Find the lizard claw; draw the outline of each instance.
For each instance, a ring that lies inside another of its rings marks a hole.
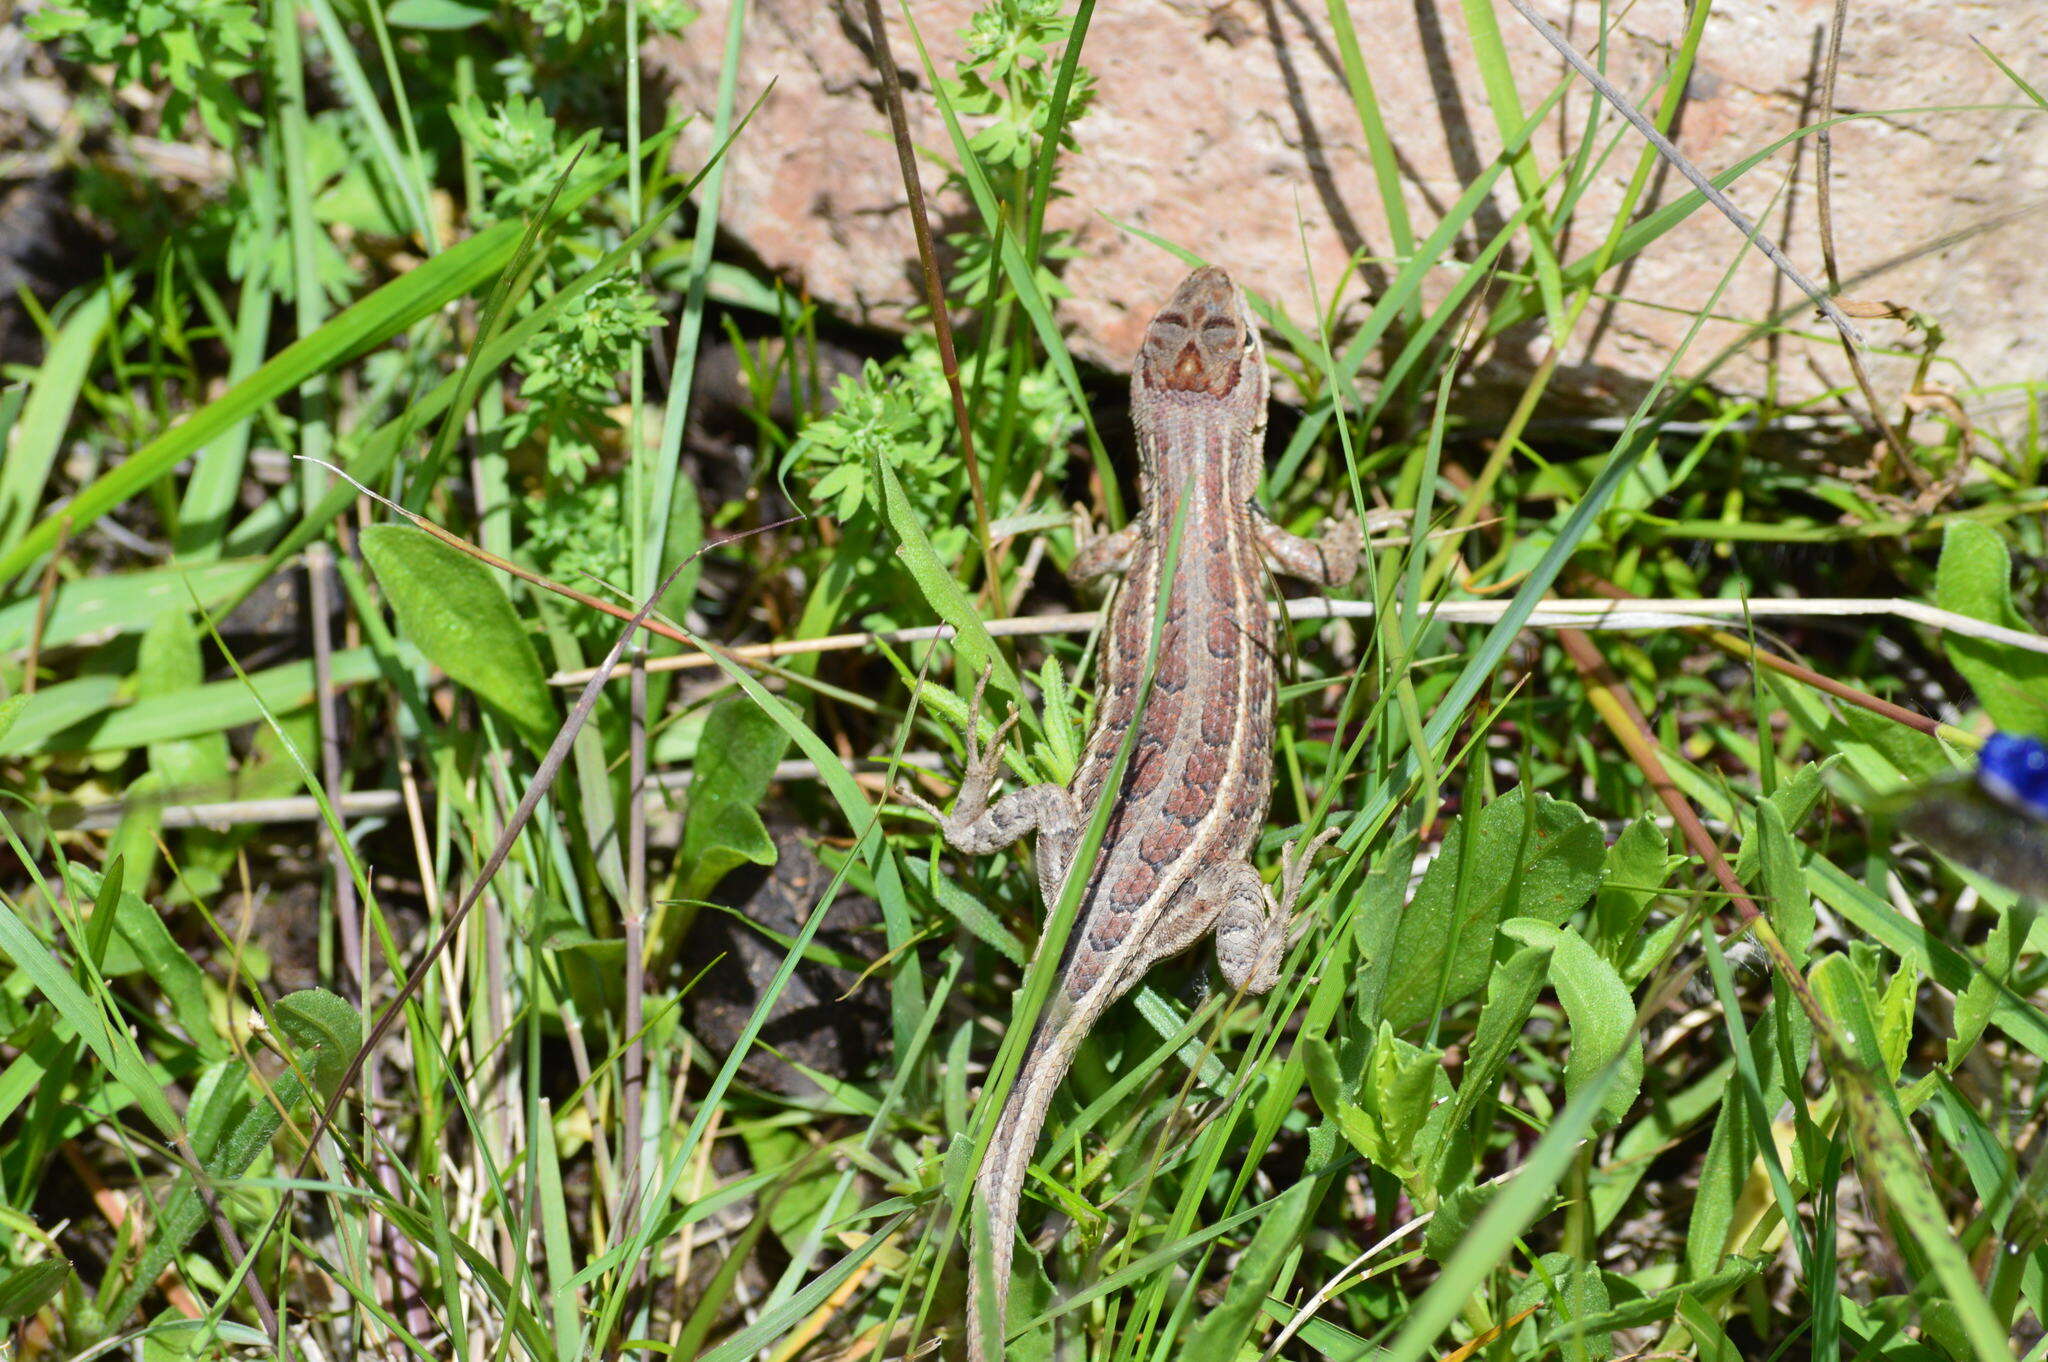
[[[935,805],[905,786],[892,784],[887,793],[887,798],[891,801],[908,805],[924,812],[940,822],[944,822],[944,816]]]

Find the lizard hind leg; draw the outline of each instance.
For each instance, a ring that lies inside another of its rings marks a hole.
[[[1278,981],[1279,968],[1288,950],[1312,924],[1305,914],[1297,921],[1296,908],[1314,855],[1340,830],[1327,829],[1306,842],[1296,841],[1283,849],[1280,893],[1277,901],[1247,863],[1243,863],[1250,884],[1237,884],[1215,922],[1216,951],[1220,968],[1229,986],[1255,996],[1269,992]]]

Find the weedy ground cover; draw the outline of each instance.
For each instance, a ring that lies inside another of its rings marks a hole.
[[[720,160],[679,172],[634,54],[648,33],[683,30],[722,54],[717,144],[750,135],[731,78],[749,58],[742,12],[720,33],[673,4],[78,0],[25,17],[83,132],[57,192],[103,235],[82,283],[24,310],[36,352],[0,380],[0,756],[8,851],[0,892],[0,1307],[19,1355],[904,1357],[957,1346],[976,1102],[1043,922],[1022,861],[958,862],[894,787],[944,796],[972,679],[1023,714],[1009,757],[1017,780],[1067,778],[1088,720],[1095,645],[1087,630],[1013,619],[1092,607],[1064,583],[1074,499],[1117,522],[1130,498],[1114,380],[1072,362],[1053,314],[1069,246],[1045,221],[1088,101],[1091,7],[991,0],[951,70],[914,51],[949,134],[915,160],[972,206],[909,336],[858,334],[719,246]],[[1047,1126],[1011,1308],[1023,1357],[1157,1358],[2042,1357],[2042,974],[2031,903],[1896,834],[1878,797],[1961,769],[1990,727],[2047,736],[2039,386],[1976,390],[1963,374],[1908,412],[1847,389],[1793,410],[1715,387],[1728,354],[1681,347],[1636,409],[1605,423],[1553,416],[1559,345],[1499,422],[1462,412],[1460,379],[1477,346],[1532,319],[1563,335],[1703,201],[1650,190],[1653,152],[1599,109],[1552,155],[1565,86],[1510,69],[1488,0],[1463,5],[1503,148],[1432,222],[1409,222],[1366,48],[1341,3],[1319,17],[1346,72],[1392,224],[1366,306],[1359,273],[1317,282],[1321,315],[1266,317],[1297,406],[1276,416],[1264,504],[1296,530],[1350,506],[1383,525],[1349,619],[1289,625],[1265,866],[1304,824],[1343,828],[1307,898],[1316,923],[1264,1000],[1201,993],[1202,960],[1158,972],[1085,1048]],[[1732,603],[1693,627],[1559,628],[1548,595]],[[1966,627],[1799,611],[1824,594],[1940,606]],[[1641,105],[1668,128],[1698,54],[1705,4]],[[187,146],[219,169],[198,185],[163,177],[136,148]],[[1940,329],[1917,316],[1878,337],[1941,368]],[[1584,191],[1612,163],[1638,167],[1623,203],[1593,214]],[[1758,200],[1772,147],[1718,176]],[[1802,304],[1753,334],[1825,337]],[[2015,107],[2037,108],[2040,74],[2008,69]],[[612,657],[641,606],[659,627]]]

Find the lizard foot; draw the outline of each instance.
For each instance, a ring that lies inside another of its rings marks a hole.
[[[1313,861],[1327,843],[1339,835],[1341,829],[1331,827],[1304,841],[1297,839],[1283,847],[1281,855],[1282,870],[1280,895],[1273,909],[1275,920],[1287,922],[1286,941],[1290,949],[1313,923],[1312,917],[1306,914],[1297,916],[1296,907]]]
[[[980,740],[979,731],[986,687],[993,670],[992,664],[979,675],[970,702],[963,735],[966,761],[962,779],[957,790],[953,814],[947,815],[921,796],[906,789],[891,791],[895,796],[929,814],[950,833],[956,826],[974,822],[988,807],[987,795],[1002,771],[1002,751],[1008,736],[1020,719],[1020,713],[1013,708],[985,745]]]
[[[1365,530],[1355,511],[1348,506],[1331,517],[1319,539],[1323,555],[1326,585],[1340,586],[1348,583],[1356,576],[1365,543]]]

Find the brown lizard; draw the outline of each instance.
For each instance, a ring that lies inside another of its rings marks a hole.
[[[1221,972],[1231,988],[1258,995],[1273,988],[1283,956],[1300,931],[1291,921],[1308,862],[1329,832],[1284,850],[1277,901],[1248,860],[1271,799],[1275,675],[1266,565],[1331,587],[1351,580],[1362,548],[1362,528],[1346,514],[1319,543],[1290,534],[1256,504],[1270,384],[1261,342],[1240,289],[1218,268],[1190,274],[1146,330],[1132,377],[1132,409],[1141,463],[1141,512],[1125,529],[1100,538],[1086,532],[1071,573],[1076,579],[1124,572],[1106,627],[1096,725],[1070,787],[1037,784],[989,802],[1013,713],[985,747],[977,738],[980,686],[967,729],[967,766],[952,813],[939,818],[948,843],[965,854],[990,854],[1035,830],[1039,887],[1049,912],[1058,901],[1079,842],[1135,715],[1173,523],[1185,514],[1149,699],[1086,886],[1054,991],[1047,1001],[980,1167],[977,1186],[988,1207],[996,1328],[1003,1331],[1021,1189],[1053,1096],[1084,1036],[1151,966],[1213,933]],[[983,1287],[970,1268],[967,1354],[976,1362],[987,1357],[976,1318]]]

